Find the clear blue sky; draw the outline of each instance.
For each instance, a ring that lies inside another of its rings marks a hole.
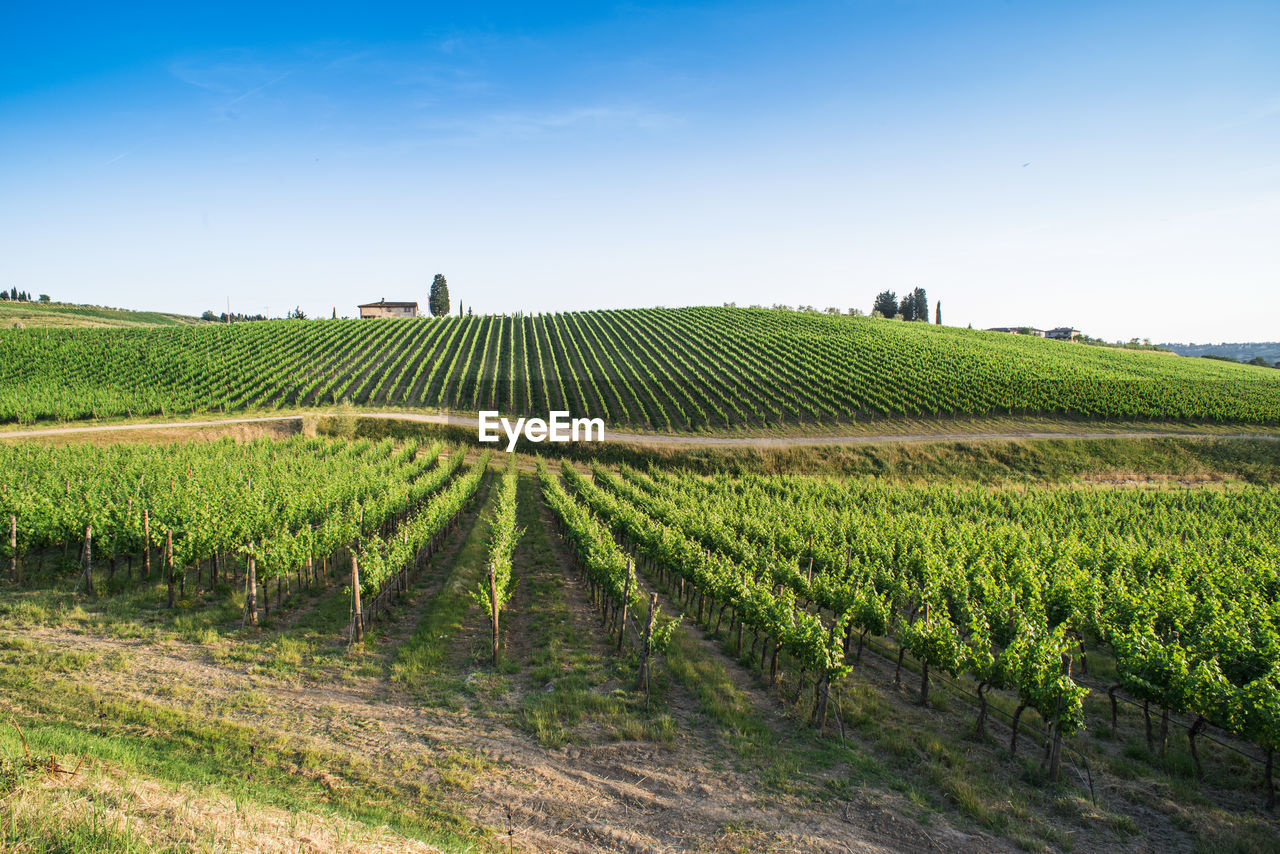
[[[378,298],[425,300],[432,273],[445,272],[455,298],[486,312],[626,306],[783,302],[868,309],[877,291],[924,286],[952,325],[1074,325],[1099,337],[1205,341],[1280,339],[1280,2],[909,2],[661,4],[322,4],[107,4],[5,3],[0,10],[0,283],[72,301],[197,313],[231,304],[235,310],[354,314],[356,303]]]

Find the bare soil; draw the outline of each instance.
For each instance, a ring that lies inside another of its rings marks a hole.
[[[263,732],[287,734],[325,749],[411,769],[429,786],[454,786],[478,824],[504,831],[511,816],[514,843],[526,850],[588,852],[607,850],[643,852],[735,850],[737,836],[749,834],[751,850],[857,852],[935,850],[909,822],[891,814],[846,818],[842,809],[825,813],[756,796],[753,781],[724,767],[694,728],[681,727],[681,738],[672,747],[632,741],[546,750],[503,722],[474,715],[465,709],[451,711],[426,708],[385,680],[365,677],[342,684],[293,683],[245,667],[215,663],[206,647],[174,641],[158,646],[144,641],[79,635],[56,629],[31,629],[25,636],[56,649],[123,654],[127,667],[92,670],[74,676],[113,696],[183,708],[198,715],[250,724]],[[455,755],[469,764],[479,759],[484,767],[468,779],[443,780],[438,767],[441,755]],[[956,851],[958,838],[950,837],[947,848]]]
[[[1274,428],[1216,426],[1176,428],[1154,424],[1149,430],[1128,425],[1083,424],[1069,420],[1037,419],[1025,420],[1012,417],[965,427],[964,421],[886,421],[883,427],[868,427],[868,432],[827,433],[818,427],[760,435],[714,434],[668,434],[607,430],[603,441],[614,443],[657,446],[674,449],[708,447],[775,448],[781,447],[880,444],[898,442],[995,441],[1034,439],[1168,438],[1184,437],[1253,438],[1280,440]],[[155,431],[207,428],[224,429],[230,425],[295,423],[288,433],[300,430],[304,414],[290,414],[201,420],[105,424],[12,429],[0,430],[0,439],[21,439],[103,433],[112,434],[116,442],[128,431],[152,432],[145,441],[158,441]],[[476,417],[467,415],[355,410],[346,414],[353,418],[409,421],[475,429]],[[331,414],[322,408],[311,414],[322,417]]]

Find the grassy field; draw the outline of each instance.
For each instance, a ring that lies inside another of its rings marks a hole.
[[[505,624],[500,666],[488,662],[488,626],[469,592],[482,578],[495,489],[489,485],[390,613],[359,646],[347,644],[349,597],[338,571],[286,592],[257,630],[242,627],[243,587],[188,572],[179,606],[169,610],[160,579],[100,569],[96,597],[82,593],[72,555],[64,568],[54,554],[22,586],[0,581],[0,850],[11,851],[379,851],[1099,851],[1273,852],[1280,828],[1260,807],[1256,765],[1227,749],[1204,743],[1205,781],[1195,781],[1183,739],[1162,755],[1146,750],[1141,711],[1125,705],[1113,732],[1104,700],[1087,708],[1091,728],[1063,783],[1046,782],[1035,745],[1009,758],[1008,702],[998,699],[986,739],[972,736],[971,684],[937,675],[930,706],[917,704],[918,671],[909,657],[902,687],[893,678],[896,649],[885,640],[873,645],[837,690],[833,718],[823,733],[807,725],[811,690],[785,656],[777,684],[771,686],[728,626],[697,626],[691,604],[646,571],[640,581],[667,614],[686,614],[656,672],[649,709],[635,686],[637,659],[628,642],[620,655],[529,473],[518,486],[520,539],[512,564],[517,586]],[[1250,441],[1149,439],[886,446],[856,449],[857,457],[740,455],[708,450],[697,466],[887,475],[898,483],[976,483],[1022,489],[1229,489],[1234,482],[1275,483],[1280,461]],[[1105,682],[1115,665],[1103,655],[1090,657],[1090,673]]]
[[[58,303],[18,302],[0,301],[0,329],[27,328],[131,328],[161,326],[190,325],[201,323],[197,318],[178,314],[136,311],[95,306]]]

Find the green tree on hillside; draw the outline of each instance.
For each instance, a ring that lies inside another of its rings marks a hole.
[[[438,317],[447,315],[450,311],[450,298],[446,279],[443,274],[435,274],[429,296],[429,309],[432,315]]]
[[[900,302],[899,310],[903,320],[927,322],[929,313],[927,296],[925,290],[917,287]]]
[[[877,296],[873,305],[873,312],[879,312],[881,316],[888,318],[892,318],[896,316],[899,310],[896,295],[894,292],[886,290],[882,292]]]
[[[939,299],[936,305],[935,321],[935,325],[942,325],[941,310],[941,304]]]

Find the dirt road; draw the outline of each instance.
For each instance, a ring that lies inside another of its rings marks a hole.
[[[1120,428],[1067,429],[1069,424],[1061,431],[1038,429],[1014,430],[941,430],[937,432],[893,432],[835,435],[737,436],[655,434],[607,430],[603,441],[627,444],[672,447],[729,447],[764,448],[895,443],[906,442],[1001,441],[1029,439],[1175,438],[1179,437],[1280,439],[1280,433],[1255,432],[1241,433],[1219,433],[1193,429],[1173,430],[1139,430]],[[122,431],[171,430],[177,428],[204,428],[240,424],[260,424],[299,421],[306,416],[300,414],[198,420],[49,427],[0,432],[0,439],[16,439],[60,435],[104,433]],[[475,417],[452,414],[356,411],[354,417],[415,422],[473,428],[477,425]],[[321,410],[314,414],[323,417],[335,414]]]

